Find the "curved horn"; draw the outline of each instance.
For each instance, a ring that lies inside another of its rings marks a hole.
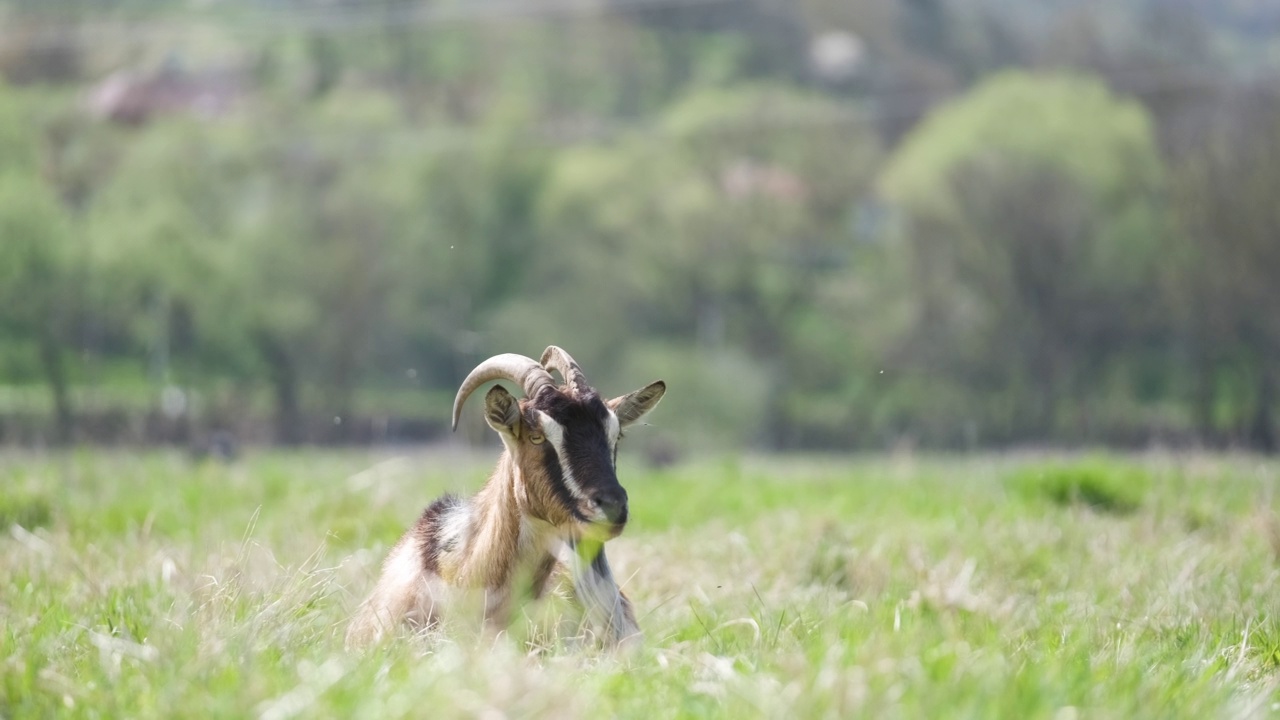
[[[475,367],[464,380],[455,398],[452,413],[452,429],[456,430],[462,406],[471,393],[480,386],[492,380],[505,379],[520,385],[526,397],[532,397],[543,387],[549,385],[554,387],[554,380],[546,370],[532,359],[522,355],[509,353],[492,356]]]
[[[545,350],[541,358],[541,364],[548,370],[557,371],[564,379],[572,394],[576,396],[589,389],[589,385],[580,367],[566,351],[559,347],[552,345]]]

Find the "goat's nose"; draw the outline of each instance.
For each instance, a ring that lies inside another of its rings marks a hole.
[[[601,511],[612,524],[623,524],[627,518],[627,495],[624,489],[620,488],[603,491],[596,496],[595,500]]]

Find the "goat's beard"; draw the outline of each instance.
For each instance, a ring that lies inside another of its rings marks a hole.
[[[581,537],[585,540],[600,542],[604,542],[620,536],[625,528],[625,523],[619,524],[608,522],[601,522],[592,521],[579,523],[579,532]]]

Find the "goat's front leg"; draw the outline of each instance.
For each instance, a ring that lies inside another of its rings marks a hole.
[[[511,595],[510,586],[505,587],[490,587],[485,589],[484,608],[484,618],[487,629],[496,635],[507,629],[510,621]]]
[[[601,542],[581,539],[567,542],[567,564],[571,570],[575,594],[584,609],[587,619],[596,629],[606,647],[634,647],[639,645],[642,638],[630,601],[619,588],[612,574]]]
[[[544,596],[554,573],[559,564],[557,557],[552,553],[546,553],[540,561],[534,572],[529,585],[529,592],[531,600],[539,600]]]

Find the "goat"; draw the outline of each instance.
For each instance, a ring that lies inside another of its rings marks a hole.
[[[577,363],[562,349],[550,345],[539,362],[518,354],[499,354],[480,363],[464,380],[453,403],[452,426],[455,431],[464,401],[486,381],[507,380],[521,386],[525,397],[518,400],[498,384],[484,397],[486,423],[501,437],[504,449],[485,486],[470,499],[447,494],[433,502],[390,551],[373,592],[358,610],[347,632],[348,647],[376,641],[401,621],[420,627],[433,625],[454,590],[483,590],[485,624],[496,631],[506,627],[516,584],[528,579],[527,593],[535,600],[543,595],[556,568],[567,567],[575,596],[601,644],[608,647],[637,644],[641,637],[631,604],[613,577],[602,545],[622,532],[628,520],[628,495],[616,477],[617,448],[622,429],[638,421],[658,404],[667,388],[661,379],[626,395],[604,401],[588,383]],[[550,371],[559,372],[565,384],[558,387]]]

